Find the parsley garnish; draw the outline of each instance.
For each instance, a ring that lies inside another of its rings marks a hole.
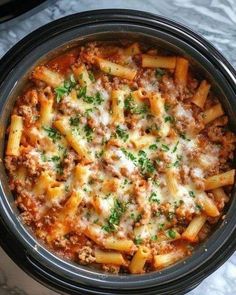
[[[165,122],[168,122],[173,123],[174,122],[174,118],[171,116],[166,116],[164,119]]]
[[[43,162],[46,162],[47,161],[47,157],[45,151],[41,151],[39,150],[40,155]]]
[[[162,151],[169,151],[169,149],[168,145],[162,144],[161,147]]]
[[[141,170],[142,174],[152,174],[155,170],[153,163],[152,163],[149,158],[148,160],[146,153],[142,150],[140,150],[138,154],[139,157],[138,162],[139,166]]]
[[[143,243],[143,239],[139,237],[135,237],[134,242],[136,245],[139,245]]]
[[[85,113],[84,113],[86,117],[89,117],[90,116],[90,112],[91,113],[96,109],[94,108],[88,108],[90,109],[86,109]]]
[[[180,162],[177,160],[173,163],[173,167],[179,167],[180,166]]]
[[[71,127],[72,126],[78,126],[80,122],[80,118],[77,116],[73,117],[71,117],[69,121]]]
[[[60,140],[61,138],[61,134],[55,129],[51,127],[43,127],[43,129],[47,132],[49,139],[50,137],[55,144],[56,140]]]
[[[160,200],[158,198],[156,193],[154,192],[152,192],[149,198],[149,202],[155,202],[159,204],[160,204]]]
[[[156,150],[158,148],[156,144],[153,144],[149,146],[149,149],[152,150]]]
[[[136,217],[134,213],[131,213],[130,218],[131,216],[131,220],[132,218],[135,222],[139,222],[142,218],[142,215],[140,214],[139,213]]]
[[[92,133],[93,135],[93,130],[90,126],[86,124],[84,127],[84,131],[88,142],[92,141],[93,138]]]
[[[201,211],[202,210],[202,206],[198,204],[197,203],[196,208],[197,210]]]
[[[157,235],[153,235],[152,237],[151,235],[151,240],[153,241],[157,241],[158,239]]]
[[[189,191],[189,196],[193,198],[195,198],[195,193],[193,191]]]
[[[99,92],[97,92],[95,96],[94,102],[92,102],[96,105],[101,105],[101,103],[105,100],[101,97],[101,93]]]
[[[172,153],[175,153],[178,147],[179,143],[179,141],[177,141],[177,142],[173,149]]]
[[[78,92],[77,94],[77,98],[81,98],[86,96],[87,90],[87,86],[83,86],[85,87],[81,87]]]
[[[124,102],[124,106],[125,110],[130,112],[132,114],[144,114],[148,113],[148,106],[145,104],[143,104],[139,106],[134,102],[134,100],[130,94],[125,100]]]
[[[170,229],[168,231],[168,235],[171,239],[175,239],[176,237],[176,232],[174,230]]]
[[[137,160],[135,156],[130,152],[129,152],[123,148],[121,148],[121,150],[127,158],[133,161],[136,166],[137,164]]]
[[[96,93],[95,96],[88,96],[87,93],[87,86],[85,86],[80,88],[77,94],[77,98],[79,99],[82,98],[84,102],[91,104],[97,105],[101,105],[101,103],[105,100],[101,97],[101,93],[99,92]]]
[[[187,138],[185,133],[181,133],[179,134],[181,138],[187,141],[191,141],[191,140]]]
[[[51,161],[54,163],[55,167],[57,172],[61,174],[62,172],[62,165],[60,161],[61,160],[59,156],[52,156],[50,160]]]
[[[116,133],[122,140],[123,138],[124,143],[125,142],[128,140],[129,136],[129,134],[124,130],[126,129],[123,129],[119,126],[117,126],[116,129]]]
[[[65,95],[69,94],[73,87],[74,88],[76,84],[76,83],[75,79],[73,75],[74,74],[70,75],[70,76],[69,80],[66,80],[63,85],[60,86],[55,88],[56,95],[56,99],[57,103],[59,103],[64,95]]]
[[[112,210],[111,209],[111,214],[107,220],[107,224],[102,227],[105,231],[109,232],[113,232],[116,230],[116,226],[118,226],[120,222],[120,220],[122,216],[126,209],[126,207],[123,203],[116,199],[114,203],[114,206]]]
[[[164,223],[160,223],[162,224],[159,224],[158,228],[160,229],[158,230],[163,230],[164,226]]]
[[[170,108],[170,106],[166,104],[164,106],[165,111],[167,112]]]
[[[165,73],[165,71],[163,69],[157,68],[155,72],[155,76],[156,76],[159,81]]]
[[[95,157],[97,158],[101,158],[104,152],[104,150],[99,151],[101,152],[95,152]]]
[[[95,82],[95,78],[93,73],[91,72],[89,72],[89,79],[93,82]]]

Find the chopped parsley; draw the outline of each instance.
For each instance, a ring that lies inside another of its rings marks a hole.
[[[153,241],[157,241],[158,239],[157,235],[153,235],[152,237],[151,235],[151,240]]]
[[[94,95],[96,96],[88,96],[87,93],[87,86],[85,86],[80,88],[77,94],[77,98],[79,99],[82,98],[84,102],[89,103],[87,104],[101,105],[101,103],[105,100],[102,97],[100,92],[98,92]]]
[[[89,79],[93,82],[95,82],[95,78],[93,73],[91,72],[89,72]]]
[[[56,162],[60,160],[60,157],[58,156],[52,156],[51,159],[53,162]]]
[[[173,149],[172,153],[175,153],[177,150],[179,143],[179,141],[177,141],[177,142]]]
[[[162,144],[161,146],[161,150],[166,152],[170,150],[169,149],[168,145]]]
[[[158,198],[156,193],[154,192],[152,192],[149,198],[149,202],[155,202],[159,204],[160,204],[160,200]]]
[[[195,198],[195,194],[194,191],[189,191],[189,196],[193,198]]]
[[[92,141],[93,137],[93,130],[87,123],[84,127],[84,131],[88,142]]]
[[[183,157],[181,155],[177,155],[177,159],[180,161],[181,161]]]
[[[71,75],[70,76],[69,80],[66,80],[63,85],[60,86],[55,88],[56,98],[56,102],[59,103],[61,101],[62,97],[70,93],[71,90],[75,87],[76,83],[75,79],[73,74]]]
[[[185,133],[181,133],[179,134],[181,138],[187,141],[191,141],[192,140],[188,139]]]
[[[147,114],[148,112],[148,106],[145,104],[141,104],[139,107],[134,101],[134,100],[130,94],[125,100],[124,103],[124,108],[125,110],[130,112],[132,114]]]
[[[80,117],[78,116],[74,116],[76,117],[71,117],[69,121],[71,127],[72,126],[78,126],[80,122]]]
[[[129,134],[124,130],[126,129],[123,129],[119,126],[117,126],[116,129],[116,134],[125,142],[128,140],[129,136]]]
[[[175,239],[176,237],[176,232],[174,230],[170,229],[167,231],[169,237],[172,239]]]
[[[51,138],[54,143],[58,140],[62,139],[61,138],[61,135],[57,130],[52,127],[43,127],[43,128],[47,133],[49,138]]]
[[[171,116],[166,116],[164,119],[165,123],[166,122],[174,123],[174,118]]]
[[[177,168],[178,167],[180,166],[180,162],[181,161],[177,160],[172,164],[172,166]]]
[[[129,179],[125,179],[124,181],[124,185],[127,185],[129,181],[127,180]]]
[[[101,152],[96,151],[95,154],[96,159],[97,158],[101,158],[104,152],[104,150],[99,151]]]
[[[47,161],[47,157],[45,151],[40,151],[39,149],[39,151],[41,158],[42,161],[45,162]]]
[[[85,87],[81,87],[78,92],[77,94],[77,98],[81,98],[86,96],[87,90],[87,86],[83,86]]]
[[[69,185],[65,185],[65,192],[69,192]]]
[[[94,108],[88,108],[90,109],[86,109],[86,111],[84,113],[86,117],[89,117],[90,116],[90,112],[91,113],[96,109]]]
[[[149,149],[152,150],[157,150],[157,148],[158,148],[156,144],[153,144],[149,146]]]
[[[134,242],[136,245],[139,245],[143,243],[143,239],[139,237],[135,237]]]
[[[134,220],[135,222],[139,222],[142,218],[142,215],[140,213],[137,215],[136,216],[133,212],[130,214],[130,218]]]
[[[199,204],[196,205],[196,210],[201,211],[203,209],[201,205]]]
[[[120,220],[123,214],[126,210],[126,206],[121,202],[117,199],[114,202],[114,206],[111,211],[111,213],[108,219],[107,220],[107,224],[102,227],[103,229],[104,230],[108,232],[112,232],[116,231],[116,226],[118,226],[120,222]]]
[[[148,160],[146,153],[142,150],[141,149],[138,153],[139,158],[138,161],[139,167],[141,171],[141,173],[145,175],[146,174],[152,174],[155,170],[155,168],[153,164],[149,158]]]
[[[158,187],[160,186],[160,182],[158,180],[154,179],[152,181],[155,186]]]
[[[53,162],[55,166],[56,172],[61,174],[62,172],[62,168],[61,159],[60,157],[55,155],[56,156],[52,156],[50,160],[51,161]]]
[[[163,230],[165,224],[164,223],[160,223],[162,224],[159,224],[158,228],[160,229],[158,230]]]
[[[154,123],[149,127],[147,129],[148,132],[153,132],[161,130],[160,129],[160,127],[155,123]]]
[[[137,164],[137,160],[135,156],[130,152],[129,152],[123,148],[121,148],[121,150],[127,158],[133,161],[136,166]]]
[[[99,218],[97,218],[92,222],[95,224],[97,224],[99,220]]]
[[[165,73],[165,71],[163,69],[159,68],[157,68],[155,72],[155,75],[159,81],[161,79]]]
[[[167,104],[165,104],[164,107],[165,111],[167,112],[170,108],[171,107]]]
[[[102,97],[100,92],[98,92],[95,94],[95,98],[93,103],[96,105],[101,105],[101,104],[104,100]]]

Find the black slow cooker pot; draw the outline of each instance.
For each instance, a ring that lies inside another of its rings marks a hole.
[[[35,64],[56,54],[70,47],[92,40],[112,40],[122,38],[140,41],[163,47],[186,56],[191,59],[195,65],[211,82],[216,93],[229,117],[232,130],[236,131],[236,74],[233,68],[225,59],[210,43],[187,28],[171,20],[151,14],[139,11],[111,9],[85,12],[67,16],[42,27],[29,35],[12,48],[0,61],[0,158],[3,159],[4,144],[6,127],[14,101],[28,73]],[[234,192],[227,209],[225,219],[219,222],[214,231],[208,239],[196,249],[192,256],[164,270],[140,275],[112,275],[83,266],[71,263],[56,256],[37,240],[32,232],[22,224],[12,195],[8,187],[6,175],[2,161],[0,159],[0,242],[2,247],[13,260],[25,271],[39,282],[63,294],[157,294],[182,294],[191,290],[227,260],[236,248],[236,197]]]

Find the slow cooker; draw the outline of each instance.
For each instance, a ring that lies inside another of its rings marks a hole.
[[[38,63],[76,45],[79,45],[92,40],[104,40],[125,39],[136,40],[166,48],[173,52],[179,53],[188,57],[192,62],[211,82],[229,118],[232,130],[236,131],[236,72],[226,59],[208,42],[188,28],[167,18],[139,11],[116,9],[90,11],[67,16],[44,26],[28,35],[11,49],[0,61],[0,178],[0,244],[9,256],[27,273],[41,283],[62,294],[165,294],[183,294],[191,290],[227,260],[236,248],[236,202],[235,189],[233,190],[231,201],[226,210],[224,220],[220,221],[211,235],[207,240],[196,248],[192,256],[164,270],[140,275],[115,275],[106,273],[66,261],[51,252],[35,238],[34,234],[21,222],[13,197],[9,189],[3,161],[6,128],[14,101],[31,69]]]

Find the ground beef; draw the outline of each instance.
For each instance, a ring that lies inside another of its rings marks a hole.
[[[119,273],[120,267],[121,266],[108,264],[103,264],[102,267],[103,270],[110,273],[117,274]]]
[[[207,130],[207,134],[209,138],[212,142],[221,142],[224,135],[223,132],[222,128],[215,126],[209,126]]]
[[[63,169],[63,173],[59,176],[60,180],[65,180],[71,175],[74,168],[78,160],[78,155],[72,150],[70,150],[67,154],[65,158],[63,159],[62,164]]]
[[[29,176],[38,177],[44,169],[43,165],[40,164],[38,155],[36,155],[29,153],[25,152],[27,153],[22,154],[21,160],[21,164],[25,167],[27,168],[27,173],[28,171]]]
[[[18,101],[21,103],[25,103],[23,104],[28,105],[32,107],[36,107],[36,106],[38,103],[38,92],[34,89],[30,90],[28,90],[23,97],[23,99]]]
[[[63,98],[58,105],[58,108],[61,113],[65,115],[73,115],[75,112],[79,114],[82,113],[82,112],[79,106],[72,101],[71,98],[66,96],[66,97]]]
[[[188,166],[184,165],[183,165],[180,170],[179,174],[180,174],[181,183],[184,185],[188,183],[189,179],[189,175],[190,169]]]
[[[25,105],[21,105],[20,107],[19,105],[18,111],[19,115],[21,115],[23,117],[25,125],[28,126],[32,125],[35,121],[35,116],[37,115],[37,111],[30,106]]]
[[[69,244],[67,239],[64,237],[60,237],[53,241],[54,246],[59,249],[67,250],[68,248],[68,244]]]
[[[95,260],[94,252],[92,248],[88,246],[85,246],[81,248],[78,252],[78,257],[80,261],[81,264],[89,264],[95,262],[96,258]]]
[[[6,156],[5,159],[5,165],[9,173],[12,174],[17,170],[18,162],[18,161],[17,157],[13,156]]]
[[[26,212],[21,213],[21,217],[24,224],[29,225],[31,225],[33,223],[34,219],[33,215],[29,212],[28,211],[24,211]]]

